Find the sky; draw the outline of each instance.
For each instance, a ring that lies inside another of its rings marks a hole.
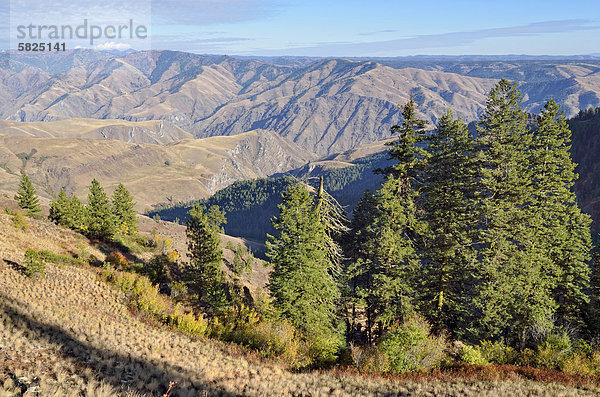
[[[401,1],[309,0],[292,1],[284,0],[119,0],[58,2],[45,0],[2,0],[0,7],[0,49],[16,49],[21,42],[67,42],[67,48],[82,47],[101,49],[166,49],[213,54],[275,56],[310,56],[385,57],[420,55],[569,55],[600,54],[600,0],[545,1],[531,0],[480,1],[464,0],[447,1],[439,0]],[[85,22],[86,37],[49,36],[53,25],[59,30],[68,24],[74,30]],[[115,37],[119,26],[126,26],[120,36]],[[126,35],[136,29],[140,35]]]

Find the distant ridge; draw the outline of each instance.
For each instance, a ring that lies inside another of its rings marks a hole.
[[[448,107],[467,122],[477,119],[483,108],[487,92],[501,77],[516,81],[525,97],[524,107],[535,114],[550,97],[561,104],[569,117],[581,109],[600,105],[600,58],[589,56],[537,56],[515,55],[487,56],[422,56],[391,58],[370,58],[236,57],[221,55],[202,55],[173,51],[142,51],[118,54],[88,50],[77,50],[60,53],[31,55],[5,52],[0,54],[0,119],[31,122],[64,120],[73,118],[114,119],[136,122],[161,120],[198,138],[237,134],[258,129],[269,130],[321,157],[389,137],[389,128],[401,119],[397,106],[414,97],[422,117],[434,123]]]

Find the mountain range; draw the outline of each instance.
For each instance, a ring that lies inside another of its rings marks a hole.
[[[567,116],[575,115],[581,109],[600,105],[600,60],[596,58],[528,58],[418,57],[365,59],[281,58],[257,58],[202,55],[170,51],[151,51],[116,54],[87,50],[74,50],[69,52],[40,54],[0,52],[0,190],[14,191],[21,169],[30,174],[44,196],[50,197],[63,187],[69,193],[84,194],[92,177],[97,178],[110,189],[121,181],[133,192],[141,211],[154,204],[205,197],[236,180],[266,176],[294,169],[302,169],[302,174],[310,174],[315,168],[344,166],[344,151],[371,154],[383,148],[382,142],[390,137],[390,127],[401,120],[398,106],[412,98],[417,102],[420,115],[433,124],[448,107],[468,122],[476,120],[484,109],[487,92],[501,77],[516,81],[524,96],[523,107],[534,114],[551,97],[561,104]]]
[[[76,50],[63,54],[51,53],[39,55],[0,53],[0,119],[19,121],[51,121],[75,118],[114,119],[133,121],[163,120],[163,128],[180,128],[198,138],[237,134],[257,129],[269,130],[320,156],[341,152],[389,136],[389,128],[401,118],[397,106],[412,97],[426,120],[434,122],[447,108],[451,108],[466,121],[474,121],[482,112],[487,92],[502,77],[518,82],[524,96],[524,108],[536,113],[547,99],[553,98],[563,106],[569,117],[580,110],[600,104],[600,59],[494,60],[408,58],[367,60],[327,59],[257,59],[201,55],[169,51],[132,52],[121,56],[89,50]]]

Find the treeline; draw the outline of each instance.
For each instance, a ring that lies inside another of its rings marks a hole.
[[[110,199],[98,181],[93,179],[90,186],[86,205],[75,195],[68,197],[62,188],[55,200],[51,201],[49,219],[57,224],[79,232],[90,238],[108,241],[113,241],[117,235],[121,236],[134,235],[138,232],[137,226],[136,213],[134,209],[135,204],[130,194],[120,183]]]
[[[532,129],[527,122],[528,115],[521,109],[522,96],[513,84],[503,79],[491,91],[475,134],[469,132],[466,124],[447,110],[434,130],[427,130],[425,121],[419,119],[413,100],[402,107],[403,124],[391,127],[398,138],[388,152],[397,163],[380,171],[386,180],[377,192],[366,192],[356,209],[348,232],[343,232],[342,217],[325,207],[321,190],[314,198],[300,185],[287,191],[274,224],[279,234],[269,239],[267,254],[273,266],[269,284],[276,308],[312,341],[327,341],[321,345],[326,357],[344,343],[341,333],[345,330],[346,343],[372,345],[400,372],[411,354],[436,353],[425,346],[440,346],[444,334],[469,344],[497,343],[501,350],[525,351],[526,363],[541,362],[551,356],[553,365],[557,365],[559,352],[572,349],[571,339],[592,337],[598,330],[598,275],[591,261],[590,218],[579,209],[572,187],[577,177],[570,153],[571,131],[558,105],[552,99],[545,106]],[[463,350],[475,362],[482,350]],[[422,343],[410,352],[411,338]]]
[[[277,212],[277,206],[281,201],[281,194],[290,186],[296,183],[296,179],[289,176],[283,176],[276,178],[266,178],[235,182],[231,185],[217,192],[209,198],[192,203],[183,203],[165,208],[158,208],[147,213],[151,217],[157,216],[161,219],[185,223],[190,217],[189,212],[196,203],[207,208],[218,206],[225,214],[227,223],[223,226],[225,233],[232,236],[242,237],[262,242],[266,240],[266,234],[275,232],[270,220]]]
[[[380,187],[384,176],[374,174],[374,170],[387,166],[390,162],[387,153],[379,153],[356,160],[352,166],[319,172],[317,177],[311,177],[312,174],[294,173],[296,177],[288,175],[235,182],[231,185],[218,191],[210,198],[197,201],[179,203],[171,205],[160,205],[145,214],[151,217],[172,222],[185,223],[189,218],[189,212],[196,203],[208,208],[212,206],[217,206],[225,212],[227,222],[224,227],[225,233],[232,236],[240,237],[262,242],[266,241],[267,235],[275,232],[270,220],[277,214],[282,194],[299,179],[314,186],[322,175],[325,188],[341,205],[349,216],[360,200],[363,193],[366,189],[374,190]]]
[[[312,181],[316,181],[323,177],[324,188],[334,197],[343,208],[349,217],[360,200],[365,190],[377,190],[383,182],[383,175],[373,174],[376,169],[387,167],[390,163],[389,156],[385,153],[377,153],[352,161],[351,166],[324,170],[316,169],[306,173],[306,167],[291,173],[296,177],[313,185]]]

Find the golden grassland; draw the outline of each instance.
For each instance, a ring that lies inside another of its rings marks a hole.
[[[159,324],[132,309],[125,294],[100,278],[103,270],[94,267],[47,264],[45,278],[35,281],[24,276],[20,267],[25,249],[48,250],[58,254],[74,256],[84,251],[102,259],[102,251],[92,246],[82,237],[44,221],[29,220],[30,227],[27,231],[15,229],[9,215],[0,214],[0,396],[15,396],[32,393],[45,396],[66,396],[163,395],[172,380],[178,384],[172,391],[173,396],[221,395],[284,396],[317,396],[321,395],[354,396],[420,395],[473,396],[520,395],[543,396],[598,395],[600,389],[588,383],[544,383],[527,379],[527,375],[514,372],[502,376],[495,372],[468,377],[423,377],[387,378],[362,375],[343,369],[292,373],[277,361],[264,359],[237,346],[203,338],[193,338]]]
[[[274,133],[264,130],[255,130],[232,136],[218,136],[199,139],[182,139],[167,145],[144,143],[133,143],[112,139],[89,139],[69,137],[38,137],[27,135],[4,134],[0,124],[0,189],[7,191],[16,191],[22,170],[30,176],[39,194],[46,198],[52,198],[63,187],[68,194],[73,193],[85,200],[91,180],[95,178],[111,193],[122,182],[136,199],[136,209],[141,212],[151,208],[153,204],[193,200],[205,197],[237,180],[257,178],[303,165],[312,156]]]

